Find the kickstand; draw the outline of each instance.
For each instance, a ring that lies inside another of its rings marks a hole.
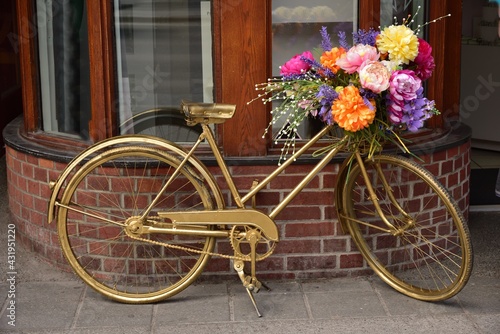
[[[234,261],[234,268],[237,272],[238,275],[244,286],[257,313],[258,317],[263,317],[259,310],[256,301],[254,297],[253,292],[258,292],[263,285],[267,290],[271,290],[267,285],[263,284],[256,279],[246,275],[243,269],[244,265],[243,261]]]
[[[246,290],[255,309],[257,313],[258,317],[262,317],[262,315],[259,310],[254,297],[252,291],[248,288],[246,288]]]

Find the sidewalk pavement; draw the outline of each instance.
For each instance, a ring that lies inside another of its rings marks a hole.
[[[475,265],[471,279],[462,292],[447,301],[436,303],[421,302],[401,295],[387,286],[376,276],[357,278],[345,278],[309,281],[269,281],[270,291],[262,290],[255,296],[263,318],[258,318],[252,305],[236,274],[233,281],[216,284],[195,284],[171,299],[152,305],[126,305],[108,300],[85,285],[73,274],[60,271],[20,245],[16,247],[15,297],[10,296],[12,292],[8,279],[7,244],[7,231],[10,220],[5,218],[0,224],[0,270],[2,277],[0,284],[0,333],[210,333],[242,332],[253,333],[405,333],[483,333],[500,334],[500,212],[471,212],[469,224],[475,253]],[[4,172],[0,177],[0,214],[9,218]],[[11,314],[15,315],[15,327],[13,325]],[[11,300],[15,300],[15,311],[11,305]],[[0,166],[4,166],[4,160],[0,160]]]

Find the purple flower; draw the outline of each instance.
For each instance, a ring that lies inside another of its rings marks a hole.
[[[405,124],[410,132],[414,132],[423,127],[424,121],[431,117],[435,108],[435,102],[427,99],[423,95],[423,88],[420,88],[417,92],[417,96],[415,99],[406,101],[403,106],[401,115],[401,123]]]
[[[372,28],[371,27],[368,31],[361,29],[359,29],[357,33],[353,31],[353,36],[354,44],[363,44],[373,46],[375,46],[376,42],[376,36],[381,32],[377,31],[376,31]]]
[[[316,96],[321,106],[321,108],[318,114],[322,119],[324,121],[328,124],[332,124],[333,120],[332,118],[331,107],[334,100],[338,98],[338,94],[331,86],[327,85],[321,85]]]
[[[330,38],[330,36],[327,31],[327,27],[323,26],[321,29],[320,33],[321,33],[322,40],[321,44],[324,51],[330,51],[333,47]]]
[[[338,34],[339,40],[339,45],[346,50],[349,50],[351,47],[347,41],[346,34],[344,31],[340,31]]]

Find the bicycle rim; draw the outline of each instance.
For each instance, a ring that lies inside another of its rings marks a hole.
[[[381,219],[369,197],[368,191],[359,165],[354,162],[346,181],[343,201],[344,217],[347,221],[350,233],[359,250],[373,270],[387,283],[401,293],[420,300],[435,301],[447,299],[458,293],[465,285],[470,275],[472,267],[472,250],[468,228],[463,217],[456,204],[442,185],[425,169],[411,160],[402,157],[381,155],[365,162],[365,167],[383,213],[390,223],[400,231],[396,235],[386,231],[388,227]]]
[[[130,238],[120,224],[124,224],[128,218],[140,215],[165,182],[179,165],[180,161],[171,155],[151,147],[131,147],[113,148],[92,159],[81,167],[70,180],[61,198],[61,206],[58,211],[58,233],[63,253],[74,270],[86,283],[99,292],[115,300],[130,303],[142,303],[158,301],[176,294],[188,286],[199,276],[210,257],[207,253],[213,250],[215,241],[213,237],[182,236],[165,234],[138,235],[148,241]],[[148,217],[148,225],[162,221],[157,215],[158,211],[201,210],[212,209],[212,201],[209,191],[198,175],[188,167],[184,167],[171,183],[166,192]],[[177,248],[163,247],[158,243],[173,245]],[[199,252],[192,252],[188,249],[194,249]]]

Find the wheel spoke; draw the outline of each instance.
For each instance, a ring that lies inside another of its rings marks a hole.
[[[418,299],[433,301],[450,298],[461,290],[469,278],[472,265],[472,253],[469,233],[463,216],[449,194],[430,173],[411,160],[401,157],[379,155],[365,164],[369,179],[385,218],[394,226],[395,231],[389,231],[369,198],[366,182],[356,162],[352,167],[341,196],[345,197],[346,208],[344,216],[340,215],[346,222],[356,245],[374,271],[398,291]]]
[[[156,213],[163,211],[204,210],[213,209],[213,200],[208,189],[213,189],[214,183],[209,183],[188,164],[178,168],[183,158],[176,153],[145,146],[126,146],[111,149],[95,156],[78,169],[68,183],[61,197],[58,212],[58,230],[63,252],[76,273],[88,284],[108,297],[125,302],[150,302],[160,300],[176,294],[189,285],[201,273],[211,254],[215,243],[214,237],[177,235],[160,233],[136,235],[140,238],[131,237],[134,224],[166,183],[168,188],[158,199],[145,224],[162,220]]]

